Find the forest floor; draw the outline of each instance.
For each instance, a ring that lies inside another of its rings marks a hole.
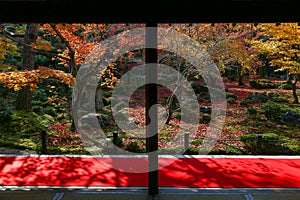
[[[287,149],[293,148],[297,153],[300,153],[300,126],[298,125],[287,124],[280,122],[276,122],[268,120],[260,107],[264,103],[260,102],[252,102],[246,105],[242,105],[242,102],[248,94],[255,92],[268,94],[270,92],[278,93],[282,98],[286,98],[288,101],[278,103],[279,106],[283,106],[284,108],[295,109],[299,112],[300,110],[300,105],[292,104],[293,101],[292,90],[277,89],[254,89],[250,87],[249,78],[244,78],[244,85],[240,86],[238,85],[237,81],[224,81],[225,88],[227,89],[227,92],[236,96],[235,102],[227,104],[226,115],[223,129],[220,135],[218,135],[218,139],[211,153],[224,154],[249,154],[258,153],[253,149],[249,149],[250,143],[245,145],[245,142],[240,140],[244,135],[257,134],[271,134],[270,140],[274,140],[270,148],[275,148],[274,152],[264,152],[267,153],[276,154],[280,153],[280,149],[278,147],[283,149],[282,154],[289,152],[291,151]],[[160,131],[159,129],[159,137],[158,148],[163,149],[176,148],[179,142],[171,140],[176,137],[176,133],[180,128],[180,119],[173,117],[168,126],[164,125]],[[190,139],[190,148],[195,149],[199,149],[203,144],[203,139],[205,139],[209,125],[210,127],[209,121],[203,121],[199,123],[197,133],[194,134],[194,138]],[[144,106],[136,106],[129,114],[132,119],[136,124],[144,126],[145,124],[145,119]],[[135,140],[135,148],[145,149],[145,140]],[[254,117],[250,117],[247,110],[250,106],[257,110],[258,115]],[[200,102],[200,106],[210,106],[212,102],[204,100]],[[269,78],[274,83],[284,83],[285,81],[281,79]],[[123,145],[132,144],[132,139],[125,139],[123,141]],[[140,101],[143,97],[143,94],[136,94],[136,99]],[[285,139],[287,142],[278,144]],[[269,148],[269,146],[265,144],[265,148]]]
[[[285,97],[289,101],[284,103],[278,103],[282,106],[297,110],[300,114],[300,105],[291,103],[293,100],[292,91],[281,89],[254,89],[250,87],[249,80],[245,77],[243,86],[239,86],[236,81],[225,81],[224,84],[228,92],[236,96],[235,101],[227,104],[225,122],[221,133],[211,153],[214,154],[255,154],[260,153],[255,151],[256,138],[252,139],[252,143],[248,141],[242,141],[241,137],[249,135],[266,134],[271,134],[274,143],[272,145],[268,144],[264,144],[266,148],[274,151],[263,152],[269,154],[300,154],[300,124],[287,124],[280,122],[271,121],[266,118],[260,107],[264,103],[258,102],[253,102],[246,105],[241,104],[247,95],[253,92],[265,93],[274,92],[279,93],[281,97]],[[48,136],[47,144],[49,149],[48,154],[87,154],[88,152],[80,141],[80,135],[75,131],[69,131],[71,123],[57,121],[57,119],[48,116],[40,119],[41,115],[30,115],[22,113],[15,113],[19,115],[14,123],[0,124],[0,154],[25,154],[40,153],[41,145],[41,136],[40,127],[35,127],[42,123],[47,122]],[[176,142],[172,141],[180,126],[180,119],[176,118],[172,118],[169,125],[163,127],[159,132],[159,139],[158,144],[160,149],[176,148]],[[119,136],[122,144],[120,146],[126,150],[144,152],[146,147],[145,139],[135,138],[134,134],[126,133],[128,134],[121,133]],[[205,137],[209,126],[209,121],[203,122],[199,122],[196,138],[190,139],[190,148],[195,150],[200,148]],[[136,106],[129,114],[130,118],[138,125],[143,126],[145,123],[145,110],[143,106]],[[116,124],[112,122],[107,127],[103,127],[103,130],[109,132],[117,130]],[[255,117],[250,117],[247,108],[254,107],[258,113]],[[209,101],[202,101],[200,105],[210,105]],[[272,79],[272,82],[284,82],[284,80],[278,79]],[[298,96],[300,96],[300,85],[298,85]],[[142,97],[136,98],[140,102]]]

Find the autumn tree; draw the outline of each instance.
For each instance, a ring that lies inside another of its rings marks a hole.
[[[13,27],[8,29],[4,26],[0,30],[7,33],[1,40],[3,48],[0,52],[3,58],[2,61],[6,61],[6,53],[14,46],[9,43],[13,42],[20,45],[24,48],[23,56],[31,55],[32,60],[24,59],[24,65],[21,67],[17,67],[16,70],[11,70],[7,67],[0,75],[0,81],[5,87],[12,88],[17,91],[29,86],[29,90],[34,91],[42,80],[48,77],[54,77],[61,81],[66,81],[65,83],[70,86],[75,82],[71,79],[70,75],[75,79],[78,71],[83,61],[93,48],[98,43],[110,36],[122,30],[123,24],[43,24],[42,26],[36,27],[34,41],[29,37],[29,33],[25,33],[21,35],[16,33]],[[34,66],[34,55],[43,55],[52,58],[52,60],[57,61],[57,65],[53,69],[43,66]],[[108,78],[106,79],[107,85],[111,84]],[[109,74],[109,65],[107,71]],[[58,69],[62,72],[58,73]],[[57,75],[53,74],[57,71]],[[18,101],[20,105],[22,103]],[[39,33],[37,37],[37,32]]]
[[[235,71],[234,75],[237,79],[239,85],[243,85],[243,77],[250,72],[255,70],[255,68],[261,64],[259,59],[257,57],[258,52],[248,44],[247,39],[255,37],[258,35],[253,28],[254,25],[249,23],[244,24],[224,23],[197,23],[193,24],[170,24],[172,25],[163,24],[162,26],[184,34],[200,44],[201,46],[198,53],[203,50],[203,57],[209,55],[216,65],[221,74],[225,75],[227,71]],[[202,70],[201,66],[194,66],[186,60],[181,57],[173,53],[163,51],[159,56],[160,62],[173,67],[189,80],[202,81],[203,70]],[[178,108],[174,107],[175,98],[173,93],[168,100],[169,117]],[[184,49],[178,44],[179,51],[191,51],[188,49]],[[196,55],[198,52],[190,52],[191,56]],[[200,65],[204,66],[208,64],[204,62]],[[172,38],[175,44],[176,38]],[[168,117],[167,124],[169,121]]]
[[[0,30],[1,34],[0,41],[2,41],[1,47],[3,46],[1,54],[0,64],[1,68],[0,77],[0,83],[5,87],[12,89],[18,93],[16,104],[16,109],[23,110],[31,110],[31,106],[32,92],[34,92],[44,80],[53,77],[61,82],[66,84],[71,87],[74,83],[74,77],[63,71],[57,70],[42,66],[38,66],[35,60],[37,55],[51,56],[58,55],[52,48],[51,44],[40,36],[40,24],[29,24],[19,25],[3,24]],[[16,62],[17,57],[20,61]]]
[[[22,55],[22,65],[19,70],[33,70],[35,66],[35,52],[32,50],[31,45],[35,43],[37,38],[38,29],[39,25],[35,23],[28,23],[26,27],[26,31],[24,37],[24,44]],[[32,92],[29,86],[27,86],[18,91],[18,95],[16,101],[16,109],[19,110],[24,110],[31,111]]]
[[[248,40],[256,37],[261,34],[260,32],[255,29],[253,23],[197,23],[195,24],[175,24],[173,28],[178,31],[183,33],[194,39],[194,40],[199,42],[206,51],[212,58],[218,67],[221,73],[225,74],[226,71],[231,70],[236,71],[236,75],[239,85],[243,85],[243,79],[244,75],[254,71],[257,67],[261,65],[261,61],[256,56],[259,52],[254,48],[250,47]]]
[[[262,30],[266,32],[266,37],[262,37],[257,40],[254,40],[250,43],[254,46],[260,51],[265,54],[270,61],[270,65],[274,67],[278,71],[283,71],[287,73],[289,82],[291,84],[294,101],[293,102],[298,104],[299,102],[297,94],[297,84],[299,80],[300,72],[300,45],[299,41],[300,37],[300,31],[298,23],[279,23],[281,24],[273,23],[260,23],[257,28]]]

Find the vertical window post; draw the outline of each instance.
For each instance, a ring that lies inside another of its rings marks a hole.
[[[158,62],[157,49],[157,25],[154,23],[148,23],[146,27],[145,39],[146,47],[156,47],[154,48],[145,48],[145,63],[147,64],[151,63],[152,65],[146,67],[146,75],[145,73],[147,83],[151,82],[151,84],[145,84],[146,114],[146,150],[148,154],[148,194],[152,196],[152,197],[158,195],[158,152],[157,154],[158,146],[158,133],[157,110],[152,108],[157,104],[157,85],[155,80],[157,79],[157,68],[155,64]],[[149,111],[151,107],[151,119]]]

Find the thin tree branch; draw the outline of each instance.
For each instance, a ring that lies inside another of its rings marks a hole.
[[[5,32],[4,33],[5,37],[6,37],[18,43],[18,45],[26,46],[30,48],[36,53],[38,53],[44,55],[51,55],[56,57],[59,58],[63,59],[69,62],[70,62],[70,58],[65,57],[60,55],[57,55],[60,53],[56,51],[52,51],[41,49],[40,49],[33,47],[30,45],[26,44],[20,40],[17,39],[9,34]]]
[[[73,48],[72,48],[70,44],[66,39],[56,27],[56,25],[54,24],[50,24],[51,27],[55,32],[60,39],[63,44],[65,44],[69,51],[70,60],[70,64],[73,72],[73,74],[76,78],[77,74],[77,70],[75,58],[75,52]]]

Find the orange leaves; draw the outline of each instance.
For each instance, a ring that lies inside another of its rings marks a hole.
[[[57,32],[54,31],[50,24],[44,24],[42,28],[44,30],[57,37],[58,37],[65,46],[66,47],[62,52],[58,54],[58,59],[62,62],[58,63],[63,65],[68,66],[69,62],[69,60],[74,61],[76,65],[80,65],[93,48],[94,48],[95,44],[94,42],[89,42],[86,37],[87,32],[83,30],[85,30],[91,28],[91,25],[78,24],[74,23],[72,24],[57,24],[56,23],[55,28]],[[70,60],[64,59],[64,58],[68,58]]]
[[[60,70],[51,69],[49,68],[40,66],[36,71],[37,71],[38,75],[39,78],[44,79],[49,77],[53,77],[57,79],[61,82],[66,84],[70,87],[72,87],[75,83],[75,79],[72,75]]]
[[[40,67],[36,70],[29,71],[27,70],[12,72],[4,72],[0,73],[0,81],[4,86],[14,90],[17,91],[23,88],[24,87],[29,87],[32,92],[38,88],[38,83],[43,79],[45,79],[49,77],[52,77],[57,79],[62,83],[66,84],[70,87],[72,87],[75,83],[75,79],[72,75],[67,73],[60,70],[51,69],[46,67]]]
[[[34,43],[36,44],[31,44],[31,47],[35,49],[50,50],[52,50],[52,46],[50,42],[42,39],[38,38],[36,42]]]
[[[4,86],[14,90],[17,91],[21,89],[22,87],[29,86],[31,90],[33,90],[37,89],[38,85],[37,87],[36,77],[35,74],[30,71],[24,70],[25,71],[13,72],[4,72],[0,73],[0,81]]]

